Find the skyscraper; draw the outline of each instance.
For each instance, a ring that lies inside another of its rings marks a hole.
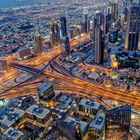
[[[123,2],[124,12],[123,10],[124,17],[124,21],[127,22],[128,14],[128,2],[126,1]]]
[[[116,3],[112,3],[112,10],[111,15],[112,13],[112,19],[114,23],[118,17],[118,4]]]
[[[67,35],[66,37],[62,37],[61,40],[60,44],[61,42],[60,48],[61,46],[60,50],[61,48],[61,53],[62,57],[68,57],[70,54],[70,45],[69,38]]]
[[[84,33],[88,33],[89,32],[90,24],[88,17],[88,11],[86,10],[85,9],[83,15],[84,15],[82,24],[84,31]]]
[[[35,51],[38,53],[42,52],[42,39],[40,35],[38,35],[40,34],[36,35],[34,39],[35,39],[35,44],[36,42],[35,47]]]
[[[128,138],[129,131],[130,127],[131,117],[131,105],[123,105],[125,106],[121,106],[108,111],[107,110],[106,117],[106,134],[105,139],[110,140],[112,140],[114,138],[118,138],[119,140],[123,140]]]
[[[140,6],[133,6],[131,7],[130,7],[127,20],[127,29],[126,33],[125,48],[127,50],[140,50]]]
[[[95,18],[95,63],[100,64],[104,63],[103,62],[104,56],[104,41],[103,32],[100,27],[99,22],[97,18]]]
[[[109,34],[109,42],[112,43],[116,43],[118,39],[118,29],[116,27],[112,27],[111,29],[110,27]]]
[[[62,37],[68,36],[67,35],[67,28],[66,17],[62,17],[60,18],[61,26],[61,31]]]
[[[59,28],[57,22],[52,22],[54,23],[51,23],[50,27],[51,41],[51,42],[53,46],[57,44],[58,42],[59,44],[60,39],[60,35]]]

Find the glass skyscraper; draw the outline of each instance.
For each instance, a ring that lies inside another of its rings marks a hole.
[[[106,117],[106,137],[105,135],[106,140],[112,140],[114,138],[119,138],[119,140],[124,140],[128,138],[129,128],[130,130],[131,114],[131,105],[123,105],[125,106],[121,106],[108,111],[107,110]]]
[[[140,50],[140,6],[136,6],[138,5],[130,7],[128,14],[127,23],[127,29],[126,33],[125,48],[127,50]]]

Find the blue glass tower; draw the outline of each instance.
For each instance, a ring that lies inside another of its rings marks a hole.
[[[127,50],[140,50],[140,6],[132,6],[129,10],[128,14],[127,23],[127,29],[126,33],[125,48]]]
[[[119,137],[120,140],[122,140],[127,139],[130,127],[131,119],[131,105],[123,105],[125,106],[121,106],[108,111],[107,110],[106,117],[106,139],[111,139],[115,137]]]
[[[61,29],[62,37],[66,37],[67,35],[67,28],[66,17],[61,17],[60,19],[61,25]]]

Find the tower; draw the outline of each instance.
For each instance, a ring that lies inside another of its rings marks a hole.
[[[60,39],[60,35],[59,28],[57,22],[52,22],[54,23],[51,23],[50,27],[51,41],[51,42],[53,46],[59,43]]]
[[[106,134],[105,139],[110,139],[117,138],[121,140],[128,139],[128,135],[130,127],[131,117],[131,105],[126,105],[122,106],[112,109],[108,111],[107,110],[106,117]],[[120,133],[121,132],[123,133]]]
[[[118,17],[118,4],[116,3],[112,3],[112,11],[111,15],[112,13],[112,19],[114,23]]]
[[[67,28],[66,17],[62,17],[60,18],[61,26],[61,31],[62,37],[68,36],[67,35]]]
[[[61,48],[61,53],[62,57],[68,57],[70,54],[70,46],[69,37],[67,36],[62,38],[61,37],[61,41],[60,44],[61,42],[60,48],[61,46],[60,50]]]
[[[83,15],[84,15],[82,24],[84,31],[84,33],[88,33],[89,31],[89,30],[90,24],[89,26],[90,22],[89,24],[88,13],[88,11],[86,10],[84,10]]]
[[[40,35],[39,34],[35,36],[35,41],[36,45],[35,46],[35,50],[37,53],[41,53],[42,51],[42,39]]]
[[[126,33],[125,48],[127,50],[140,50],[140,6],[134,6],[130,7],[128,14],[127,23],[127,29]]]
[[[95,63],[100,64],[104,63],[103,62],[104,56],[104,42],[103,31],[102,31],[100,26],[99,23],[99,22],[97,18],[95,18]]]

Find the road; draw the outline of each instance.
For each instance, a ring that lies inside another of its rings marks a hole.
[[[42,72],[40,76],[44,77],[41,79],[46,79],[46,77],[54,78],[54,81],[53,81],[55,89],[58,90],[66,90],[72,92],[82,92],[84,94],[89,94],[89,93],[97,96],[101,96],[105,98],[105,99],[109,99],[114,100],[128,104],[133,104],[131,105],[135,108],[139,108],[140,106],[140,97],[132,94],[128,94],[124,92],[117,91],[111,90],[113,89],[103,87],[103,85],[99,85],[85,81],[76,77],[65,76],[65,75],[60,74],[52,72],[50,72],[46,70],[47,71]],[[27,69],[25,70],[29,71],[30,67],[26,66],[26,69],[24,66],[24,70]],[[36,68],[32,69],[33,73],[35,71],[36,73]],[[22,68],[22,65],[21,66]]]
[[[133,104],[131,105],[135,108],[140,108],[140,96],[136,96],[135,94],[122,92],[116,90],[116,91],[98,84],[92,83],[89,82],[74,76],[64,70],[64,68],[56,64],[54,65],[57,65],[57,70],[62,73],[55,72],[51,72],[46,69],[42,69],[42,70],[36,68],[36,66],[40,66],[41,63],[48,63],[55,57],[61,53],[59,47],[55,46],[57,47],[52,48],[50,51],[38,56],[35,59],[34,57],[34,61],[28,60],[22,61],[21,64],[17,64],[16,62],[12,62],[11,65],[19,69],[29,72],[33,74],[38,74],[39,79],[42,80],[47,80],[51,78],[53,78],[53,81],[52,81],[56,90],[66,90],[70,92],[76,93],[80,92],[84,94],[82,95],[89,95],[89,93],[92,95],[97,96],[101,96],[106,99],[109,99],[128,104]],[[31,90],[36,92],[36,88],[38,85],[39,84],[35,84],[31,86],[21,84],[22,86],[23,87],[16,88],[13,92],[1,94],[0,97],[5,97],[9,98],[15,96],[21,96],[26,95],[28,94],[27,90]],[[71,46],[73,47],[83,41],[88,39],[89,37],[89,35],[85,35],[85,36],[80,38],[77,40],[71,40]]]

